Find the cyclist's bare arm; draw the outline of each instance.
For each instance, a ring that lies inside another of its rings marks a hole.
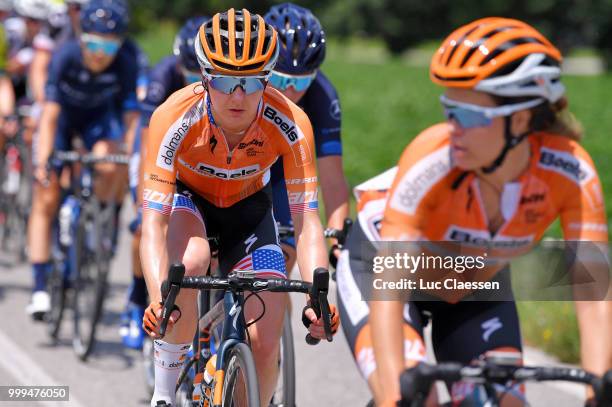
[[[55,139],[55,131],[56,133],[58,119],[61,111],[61,106],[55,102],[44,102],[39,130],[38,145],[37,144],[38,151],[37,162],[38,166],[45,165],[52,153]]]
[[[126,147],[126,152],[131,154],[131,152],[136,134],[139,121],[140,117],[140,113],[136,110],[132,111],[128,111],[124,113],[123,118],[125,126],[125,131],[124,140]]]
[[[320,221],[318,212],[314,211],[312,212],[296,213],[292,214],[292,218],[294,225],[297,253],[297,261],[302,280],[312,282],[313,274],[313,270],[319,267],[328,268],[327,253],[323,238],[323,229]]]
[[[44,92],[45,84],[47,80],[47,69],[51,60],[51,52],[44,50],[36,50],[31,64],[29,70],[29,87],[35,102],[40,103],[44,102],[45,97]]]
[[[0,78],[0,116],[5,117],[13,114],[15,107],[15,98],[14,89],[11,81],[9,77],[3,74]]]
[[[168,255],[166,241],[166,235],[168,223],[168,216],[152,210],[143,210],[142,229],[142,235],[140,247],[140,254],[144,277],[145,277],[151,302],[157,302],[161,301],[161,293],[160,289],[162,281],[166,278],[165,274],[168,267]]]
[[[574,285],[575,298],[594,301],[575,301],[581,343],[581,361],[584,369],[600,375],[612,367],[612,344],[609,339],[612,335],[612,300],[609,277],[610,264],[607,256],[608,250],[608,241],[607,222],[600,181],[596,174],[581,185],[569,183],[567,198],[561,212],[561,223],[566,241],[582,241],[577,248],[579,266],[574,271],[586,270],[595,283],[588,285],[578,283]],[[584,154],[581,158],[594,167],[590,158],[586,153],[578,149],[577,154]],[[593,253],[593,249],[599,250],[600,256],[585,255],[581,257],[581,253],[589,252]],[[592,389],[588,388],[588,394],[593,395]],[[576,274],[574,277],[580,279]]]
[[[344,220],[349,216],[349,192],[342,165],[342,156],[328,156],[317,159],[319,177],[319,181],[326,213],[327,227],[335,229],[342,229]]]

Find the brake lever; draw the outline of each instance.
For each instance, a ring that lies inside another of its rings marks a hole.
[[[318,318],[320,318],[322,314],[321,310],[322,300],[327,306],[327,318],[324,317],[324,325],[326,336],[329,341],[329,336],[331,332],[331,328],[329,306],[327,302],[327,295],[329,283],[329,272],[323,268],[318,268],[314,270],[313,281],[310,293],[309,292],[310,304]],[[312,337],[312,334],[308,333],[305,339],[308,344],[315,345],[319,343],[320,339]]]
[[[163,305],[162,312],[162,322],[159,331],[160,337],[163,338],[166,331],[170,316],[175,306],[175,302],[180,290],[181,283],[185,272],[185,268],[183,264],[178,263],[171,265],[168,278],[162,284],[162,301]]]

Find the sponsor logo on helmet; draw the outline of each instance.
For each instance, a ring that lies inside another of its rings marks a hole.
[[[406,172],[398,185],[396,190],[391,199],[390,205],[394,209],[407,214],[414,215],[419,204],[428,191],[450,171],[451,167],[449,151],[449,147],[444,147],[430,154],[422,159]]]
[[[563,175],[578,184],[584,184],[592,179],[595,173],[593,168],[585,161],[567,152],[550,149],[543,147],[541,150],[541,154],[539,162],[539,167],[551,170]]]
[[[260,166],[257,164],[245,167],[233,169],[227,169],[215,167],[204,163],[199,163],[193,166],[180,158],[179,163],[193,171],[206,176],[222,179],[234,179],[247,178],[256,174],[260,170]]]
[[[289,144],[293,145],[300,139],[304,137],[300,129],[290,120],[283,114],[279,112],[271,106],[267,105],[266,104],[263,115],[269,121],[273,122],[280,130],[287,140]]]

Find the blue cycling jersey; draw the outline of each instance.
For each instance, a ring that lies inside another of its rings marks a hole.
[[[338,96],[335,88],[322,72],[319,70],[314,80],[298,104],[308,116],[313,128],[317,158],[328,156],[342,156],[342,148],[340,135],[341,131],[341,111]],[[288,199],[284,178],[282,160],[278,160],[271,168],[271,180],[273,188],[273,202],[275,219],[282,225],[291,225],[291,220]],[[283,242],[295,246],[294,238],[290,238]]]
[[[48,78],[45,90],[46,99],[57,103],[72,110],[91,111],[112,105],[118,107],[123,111],[129,111],[138,110],[138,103],[136,97],[136,87],[138,72],[138,67],[134,56],[125,48],[120,49],[115,59],[107,69],[100,73],[94,74],[85,67],[80,46],[77,40],[70,40],[53,55],[48,72]]]
[[[164,58],[156,65],[151,70],[145,99],[141,103],[141,123],[142,127],[148,127],[150,119],[155,109],[165,101],[171,94],[187,85],[183,76],[178,67],[178,60],[176,56],[172,55]]]

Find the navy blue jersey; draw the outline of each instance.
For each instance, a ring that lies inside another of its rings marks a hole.
[[[342,156],[341,135],[341,111],[337,92],[331,83],[322,72],[319,70],[314,80],[298,104],[308,116],[312,124],[315,141],[315,146],[317,158],[328,156]],[[282,160],[277,160],[271,169],[271,181],[273,188],[273,203],[275,219],[281,224],[286,226],[291,224],[291,219],[283,169]],[[282,242],[295,246],[295,242],[292,236]]]
[[[176,56],[172,55],[164,58],[156,65],[151,70],[145,99],[141,103],[141,125],[146,128],[149,126],[149,122],[154,111],[161,104],[173,93],[186,86],[185,80],[178,67],[178,61]]]
[[[107,69],[98,74],[93,74],[84,66],[82,53],[78,41],[70,40],[53,55],[49,68],[48,78],[45,90],[46,99],[60,104],[71,109],[88,110],[94,110],[111,105],[120,107],[124,111],[137,110],[136,87],[138,72],[138,68],[135,57],[125,48],[120,49],[115,59]]]
[[[298,104],[304,111],[310,119],[313,129],[316,147],[316,153],[318,158],[331,155],[342,155],[340,135],[341,131],[341,111],[338,96],[335,88],[322,72],[319,70],[314,80]]]

